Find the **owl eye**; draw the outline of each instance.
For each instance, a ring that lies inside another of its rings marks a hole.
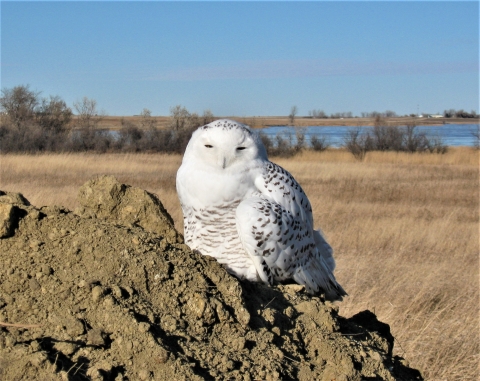
[[[246,149],[246,147],[237,147],[237,149],[238,151]]]
[[[208,148],[213,148],[213,146],[208,144],[206,144],[205,147]]]

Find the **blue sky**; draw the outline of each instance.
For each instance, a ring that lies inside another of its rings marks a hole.
[[[287,115],[294,104],[298,107],[299,115],[307,115],[309,110],[321,109],[328,113],[395,110],[399,114],[422,112],[436,113],[451,108],[479,111],[479,2],[463,2],[13,2],[1,1],[1,87],[6,88],[29,84],[31,89],[41,91],[43,96],[60,95],[69,105],[85,96],[96,100],[100,109],[111,115],[133,115],[148,107],[154,115],[168,115],[171,107],[180,104],[194,113],[209,109],[216,115]]]

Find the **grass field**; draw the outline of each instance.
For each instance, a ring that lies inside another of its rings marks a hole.
[[[379,319],[389,324],[396,339],[396,353],[403,356],[429,380],[478,380],[479,373],[479,152],[468,148],[454,148],[444,155],[370,152],[363,162],[356,162],[348,152],[332,149],[321,153],[306,152],[292,159],[272,159],[290,171],[301,184],[312,202],[316,225],[322,228],[334,249],[337,262],[336,277],[350,295],[340,306],[340,314],[347,316],[368,308],[376,313]],[[183,231],[180,208],[175,189],[175,175],[181,160],[180,156],[136,154],[59,154],[55,155],[0,155],[0,189],[21,192],[35,205],[63,205],[71,209],[76,207],[76,194],[80,185],[96,175],[113,174],[122,182],[143,188],[158,195],[174,219],[179,230]]]

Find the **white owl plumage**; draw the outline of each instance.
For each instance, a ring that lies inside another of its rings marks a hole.
[[[341,300],[346,293],[333,276],[335,265],[332,249],[319,230],[314,230],[311,205],[303,190],[290,173],[268,160],[266,151],[259,137],[247,126],[224,118],[198,128],[193,134],[186,149],[181,166],[178,171],[176,185],[184,217],[184,234],[187,245],[202,254],[214,257],[231,273],[240,278],[271,284],[291,279],[304,286],[309,293],[314,294],[323,292],[328,300]]]

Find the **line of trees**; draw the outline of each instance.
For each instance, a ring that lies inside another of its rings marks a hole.
[[[310,117],[318,119],[339,118],[352,118],[354,117],[352,113],[353,112],[339,112],[330,114],[330,116],[326,114],[323,110],[318,109],[314,109],[309,111],[308,114]]]
[[[463,110],[463,109],[458,110],[452,109],[448,109],[450,110],[445,110],[443,114],[445,118],[478,118],[479,116],[473,109],[469,114],[468,112]]]
[[[146,108],[142,111],[139,125],[122,119],[120,132],[110,131],[100,128],[99,124],[106,114],[98,110],[96,101],[85,97],[73,104],[74,112],[59,96],[44,98],[40,98],[40,92],[31,91],[28,86],[17,86],[10,89],[3,89],[0,104],[2,113],[0,127],[0,149],[2,153],[15,152],[60,152],[64,151],[77,152],[87,151],[102,152],[136,152],[140,151],[182,153],[195,129],[214,120],[213,114],[208,110],[201,115],[189,112],[186,108],[179,105],[171,108],[170,124],[166,130],[158,128],[157,121]]]
[[[319,119],[326,119],[353,118],[358,117],[349,112],[339,112],[328,115],[323,110],[319,109],[313,109],[308,112],[308,116],[312,118]],[[473,110],[469,112],[462,109],[458,110],[453,109],[449,109],[444,111],[443,116],[446,118],[477,118],[480,116]],[[389,118],[402,117],[394,111],[390,110],[387,110],[383,112],[374,111],[370,112],[361,112],[360,115],[361,118],[377,118],[375,117]],[[413,114],[405,115],[403,117],[416,117],[419,115]]]
[[[313,118],[322,119],[326,119],[353,118],[357,117],[351,112],[341,112],[331,113],[330,115],[326,114],[323,110],[319,109],[313,109],[308,112],[308,115]],[[371,112],[362,112],[361,115],[362,118],[374,118],[378,116],[387,118],[398,117],[398,116],[395,112],[390,110],[386,110],[385,112],[379,112],[375,111]]]
[[[30,90],[28,86],[18,86],[11,89],[3,89],[0,104],[2,111],[0,127],[0,149],[2,153],[13,152],[35,153],[40,152],[154,152],[183,153],[193,131],[197,128],[214,120],[214,116],[208,109],[201,115],[189,112],[185,107],[178,105],[170,109],[170,119],[168,127],[160,129],[155,118],[147,108],[142,110],[138,123],[122,119],[120,131],[108,131],[98,126],[106,114],[98,110],[96,101],[86,97],[74,103],[73,112],[59,96],[41,98],[40,93]],[[375,122],[373,128],[351,129],[344,138],[343,147],[359,159],[363,159],[368,151],[392,151],[446,153],[447,149],[440,138],[430,137],[423,132],[419,132],[412,123],[404,127],[390,125],[386,119],[389,112],[375,114]],[[326,137],[320,135],[312,136],[308,142],[304,129],[298,128],[294,132],[288,132],[272,138],[262,133],[261,138],[270,156],[292,156],[306,149],[325,151],[330,145]],[[290,115],[292,123],[299,109],[293,106]],[[312,111],[312,115],[323,115],[318,111]],[[348,118],[350,113],[341,114]]]

